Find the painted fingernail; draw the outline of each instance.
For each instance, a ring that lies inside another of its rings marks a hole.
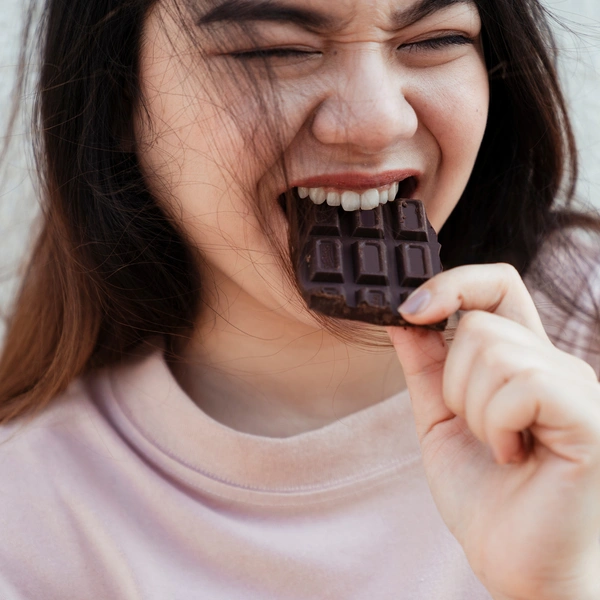
[[[398,309],[400,313],[409,314],[416,314],[425,310],[430,303],[432,296],[428,289],[421,289],[414,292],[402,303]]]

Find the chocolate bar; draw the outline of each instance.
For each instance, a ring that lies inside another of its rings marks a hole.
[[[397,309],[413,290],[442,270],[436,233],[428,221],[421,201],[410,199],[390,202],[371,210],[346,211],[339,207],[331,207],[324,204],[315,207],[314,219],[307,230],[307,235],[299,255],[297,277],[309,308],[331,317],[356,320],[383,326],[397,326],[412,325],[404,320]],[[442,332],[446,325],[446,321],[426,327]]]

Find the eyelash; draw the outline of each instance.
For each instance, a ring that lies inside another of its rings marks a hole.
[[[454,34],[454,35],[428,39],[408,44],[404,46],[400,46],[399,49],[406,48],[410,51],[433,50],[456,45],[463,45],[474,44],[474,40],[463,35]]]
[[[271,58],[280,58],[303,57],[316,54],[320,54],[320,52],[311,52],[289,48],[275,48],[271,49],[263,49],[232,53],[231,56],[237,59],[253,59],[260,58],[264,59]]]
[[[237,52],[231,54],[232,57],[238,59],[255,59],[307,57],[311,55],[321,54],[320,52],[299,50],[292,48],[278,48],[268,49],[269,48],[249,51]],[[429,50],[435,50],[451,46],[455,46],[473,44],[474,40],[462,35],[453,35],[436,38],[433,38],[407,44],[398,48],[399,49],[405,48],[410,52]]]

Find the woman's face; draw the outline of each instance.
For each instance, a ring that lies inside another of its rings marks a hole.
[[[167,205],[204,256],[203,265],[230,309],[233,298],[306,319],[277,259],[276,246],[287,246],[287,223],[277,198],[291,188],[298,202],[312,202],[311,197],[353,208],[352,201],[382,201],[398,183],[399,195],[422,199],[432,225],[439,231],[460,198],[471,172],[485,129],[488,105],[488,82],[480,38],[481,21],[474,2],[452,0],[198,0],[199,6],[176,13],[172,0],[160,1],[148,15],[141,54],[141,82],[146,111],[136,124],[140,159],[152,190]],[[259,224],[257,203],[264,209],[268,233]]]

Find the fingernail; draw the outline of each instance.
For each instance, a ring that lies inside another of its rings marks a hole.
[[[428,289],[420,289],[412,293],[398,308],[399,312],[406,314],[414,314],[424,311],[430,303],[432,296]]]

